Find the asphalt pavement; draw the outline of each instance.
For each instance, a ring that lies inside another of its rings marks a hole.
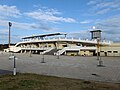
[[[61,77],[73,78],[78,79],[91,80],[107,82],[111,82],[120,83],[120,57],[101,57],[101,59],[103,63],[101,67],[99,65],[98,67],[98,62],[97,57],[93,57],[75,56],[60,56],[59,60],[58,58],[57,60],[57,56],[49,55],[44,55],[44,63],[42,63],[43,61],[43,55],[38,55],[32,54],[30,57],[29,53],[25,54],[16,53],[14,54],[16,57],[16,64],[17,72],[24,73],[34,73],[44,75],[56,76]],[[0,56],[0,74],[5,73],[11,73],[12,70],[13,72],[13,66],[14,66],[12,58],[10,61],[9,58],[10,53],[1,53]]]

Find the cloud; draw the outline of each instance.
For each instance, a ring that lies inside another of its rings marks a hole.
[[[110,11],[112,9],[107,8],[105,9],[103,9],[95,12],[95,14],[104,14]]]
[[[39,21],[43,20],[41,21],[54,22],[66,22],[71,23],[76,22],[76,20],[72,18],[65,18],[58,15],[62,15],[60,14],[62,13],[54,9],[49,9],[45,7],[40,9],[39,9],[35,11],[25,13],[25,15],[26,15],[37,20],[41,20]]]
[[[8,33],[2,32],[2,33],[0,32],[0,43],[5,44],[5,43],[8,43]],[[15,43],[19,41],[21,36],[18,35],[11,35],[11,41],[12,43]],[[0,30],[1,31],[1,30]]]
[[[0,13],[1,17],[13,17],[18,18],[21,14],[19,10],[18,10],[16,6],[12,6],[4,5],[0,5]]]
[[[114,11],[119,11],[120,9],[120,1],[118,0],[110,1],[112,0],[103,0],[105,1],[101,0],[92,0],[94,1],[90,1],[86,4],[90,6],[89,12],[92,14],[94,14],[98,15],[99,14],[103,14]]]
[[[7,40],[8,42],[8,33],[7,29],[0,29],[0,43],[6,43]]]
[[[22,23],[11,21],[10,22],[12,23],[12,27],[15,28],[23,30],[37,30],[50,31],[59,29],[54,27],[55,28],[53,28],[46,25],[42,23],[36,24],[38,23]],[[8,27],[8,22],[10,21],[4,20],[0,20],[0,25],[6,27]]]
[[[85,20],[80,22],[82,24],[87,24],[93,22],[93,20]]]
[[[116,15],[106,19],[102,20],[97,20],[96,23],[97,21],[96,25],[96,29],[98,29],[102,30],[102,41],[104,39],[109,40],[115,42],[120,42],[120,14],[118,15]],[[77,32],[72,32],[67,35],[69,36],[79,38],[80,37],[82,39],[90,39],[90,32],[89,31],[91,30],[81,30]],[[92,31],[92,28],[91,29]]]
[[[105,39],[110,40],[116,42],[120,42],[120,13],[119,15],[120,7],[120,0],[92,0],[91,2],[90,0],[87,4],[90,8],[88,11],[89,15],[99,15],[108,14],[108,12],[110,16],[106,18],[103,19],[105,20],[97,20],[96,23],[95,22],[97,28],[102,30],[103,31],[102,34],[102,38],[107,38]],[[115,16],[112,15],[114,14]],[[110,14],[111,12],[111,16]]]
[[[105,34],[104,38],[105,37],[110,40],[117,41],[115,42],[120,42],[120,15],[115,15],[117,16],[114,16],[105,20],[101,20],[101,21],[97,23],[97,27],[103,30],[104,35]]]
[[[53,28],[46,25],[42,23],[37,24],[35,23],[22,23],[11,21],[9,22],[12,22],[12,28],[14,28],[14,30],[25,30],[23,31],[28,30],[41,30],[39,31],[43,30],[45,32],[49,32],[54,31],[60,29],[58,28],[53,27],[55,28]],[[4,20],[0,20],[0,26],[3,28],[0,28],[0,43],[7,43],[8,39],[8,22],[10,21]],[[11,42],[14,43],[19,41],[22,36],[20,35],[11,35]]]
[[[68,37],[72,37],[84,39],[90,39],[90,31],[88,30],[81,30],[77,32],[74,32],[68,33]]]
[[[87,5],[93,5],[97,3],[97,1],[96,0],[92,0],[88,2]]]

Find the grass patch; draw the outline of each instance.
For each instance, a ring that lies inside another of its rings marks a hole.
[[[0,75],[0,90],[120,90],[120,84],[108,83],[97,82],[89,81],[85,81],[76,79],[62,78],[58,77],[46,76],[34,74],[17,74],[16,76],[10,75]]]

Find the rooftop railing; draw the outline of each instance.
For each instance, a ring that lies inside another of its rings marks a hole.
[[[87,39],[83,39],[74,37],[50,37],[50,38],[38,39],[40,38],[30,39],[25,39],[21,42],[25,42],[29,41],[27,42],[31,41],[35,42],[33,41],[41,41],[54,40],[72,40],[70,41],[74,40],[78,40],[79,42],[79,40],[84,42],[85,41],[90,42],[97,43],[97,40],[95,39],[91,40]],[[113,42],[106,40],[105,40],[101,40],[102,43],[108,43],[109,44]]]

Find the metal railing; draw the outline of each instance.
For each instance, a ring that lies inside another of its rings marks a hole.
[[[29,42],[34,42],[45,41],[49,40],[47,41],[51,40],[49,41],[54,40],[59,40],[57,39],[62,40],[68,40],[75,41],[73,40],[77,41],[76,40],[78,41],[92,43],[97,43],[97,40],[93,39],[93,40],[86,39],[82,39],[73,37],[53,37],[51,38],[38,39],[30,39],[21,41],[24,43],[25,41],[26,43]],[[113,42],[110,41],[105,40],[101,41],[101,44],[111,44]]]

